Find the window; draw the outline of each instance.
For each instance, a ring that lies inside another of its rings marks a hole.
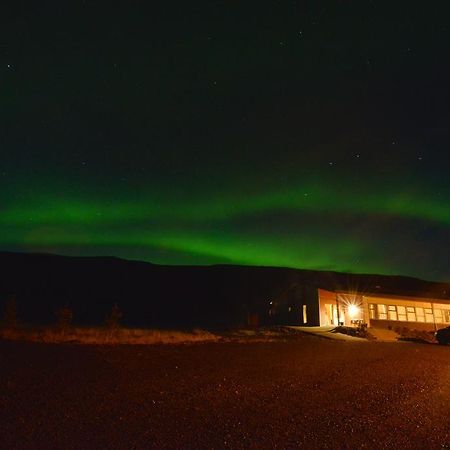
[[[390,305],[388,307],[388,314],[389,320],[397,320],[397,313],[396,306]]]
[[[404,306],[397,306],[398,320],[401,321],[407,321],[406,307]]]
[[[425,312],[426,322],[431,323],[435,322],[434,321],[434,316],[432,308],[425,308]]]
[[[378,319],[383,320],[387,320],[387,309],[386,305],[382,304],[378,304]]]
[[[425,316],[424,309],[420,307],[416,307],[416,313],[417,321],[420,322],[425,322]]]
[[[443,323],[444,319],[443,318],[443,313],[442,309],[434,309],[434,313],[435,321],[438,323]]]
[[[373,319],[395,321],[427,323],[450,323],[450,309],[447,305],[435,303],[436,309],[433,304],[427,303],[432,306],[427,308],[421,307],[393,305],[371,303],[368,304],[369,318]]]
[[[415,322],[416,321],[415,308],[413,307],[408,307],[406,308],[407,312],[407,320]]]
[[[443,309],[444,319],[445,323],[449,323],[450,321],[450,310],[446,310],[448,309],[444,310]]]
[[[303,323],[306,324],[307,322],[307,305],[303,305],[302,311],[303,315]]]
[[[370,319],[376,319],[375,304],[369,304],[369,315]]]

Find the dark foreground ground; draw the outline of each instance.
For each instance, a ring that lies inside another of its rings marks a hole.
[[[312,336],[305,336],[285,342],[200,344],[179,346],[97,346],[35,344],[0,342],[0,448],[86,449],[93,448],[308,448],[446,448],[450,446],[450,347],[407,343],[358,343],[330,341]]]

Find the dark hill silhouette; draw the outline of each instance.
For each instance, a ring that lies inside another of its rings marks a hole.
[[[318,287],[330,290],[350,290],[365,293],[373,292],[402,295],[418,295],[450,299],[450,284],[431,282],[403,276],[363,275],[283,268],[224,265],[204,266],[167,266],[110,257],[71,257],[46,254],[35,254],[0,252],[0,303],[14,295],[17,300],[19,320],[29,323],[53,323],[55,310],[66,304],[73,308],[76,323],[89,325],[101,323],[113,304],[117,302],[124,314],[124,323],[137,326],[175,326],[180,327],[203,326],[225,326],[245,324],[248,312],[266,313],[271,300],[288,303],[299,299],[307,291]]]

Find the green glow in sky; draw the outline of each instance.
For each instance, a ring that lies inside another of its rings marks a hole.
[[[267,213],[284,210],[305,213],[311,212],[322,213],[344,213],[386,215],[407,217],[450,225],[450,207],[441,197],[430,198],[424,195],[393,190],[365,191],[357,191],[333,185],[303,185],[287,189],[236,195],[220,194],[216,197],[177,199],[164,197],[155,198],[148,192],[145,200],[139,199],[118,200],[111,198],[94,199],[86,198],[72,199],[68,197],[62,199],[50,194],[41,195],[37,194],[32,201],[10,205],[3,209],[0,219],[2,225],[21,225],[31,221],[44,224],[111,224],[130,221],[163,220],[195,222],[229,220],[248,215]]]
[[[312,183],[287,188],[248,193],[243,195],[228,191],[220,192],[214,196],[164,195],[155,196],[150,192],[140,193],[136,199],[128,193],[119,193],[115,196],[59,196],[58,191],[33,193],[32,200],[23,199],[3,206],[0,217],[0,245],[5,248],[83,254],[93,252],[138,258],[160,263],[224,263],[277,266],[362,272],[395,273],[411,274],[417,265],[399,261],[398,255],[402,245],[406,253],[409,242],[398,225],[392,238],[393,223],[407,225],[411,221],[433,227],[448,229],[450,222],[450,209],[447,204],[424,193],[418,195],[391,186],[376,192],[353,191],[350,186]]]
[[[450,39],[447,16],[437,7],[405,7],[399,2],[356,2],[350,7],[337,2],[242,2],[205,2],[200,6],[185,2],[141,2],[140,6],[103,6],[89,1],[89,7],[36,2],[36,9],[13,7],[2,10],[6,27],[2,45],[0,118],[0,250],[39,251],[76,255],[110,255],[168,264],[251,264],[409,275],[450,282],[450,149],[448,85],[450,67],[445,57]]]

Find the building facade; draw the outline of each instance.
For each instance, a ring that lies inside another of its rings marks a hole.
[[[365,294],[318,289],[319,315],[319,322],[321,326],[341,324],[347,326],[356,326],[360,323],[366,323],[368,327],[392,329],[406,327],[411,329],[426,330],[430,331],[445,327],[450,325],[450,299],[435,298],[418,295],[394,295],[374,292]]]

